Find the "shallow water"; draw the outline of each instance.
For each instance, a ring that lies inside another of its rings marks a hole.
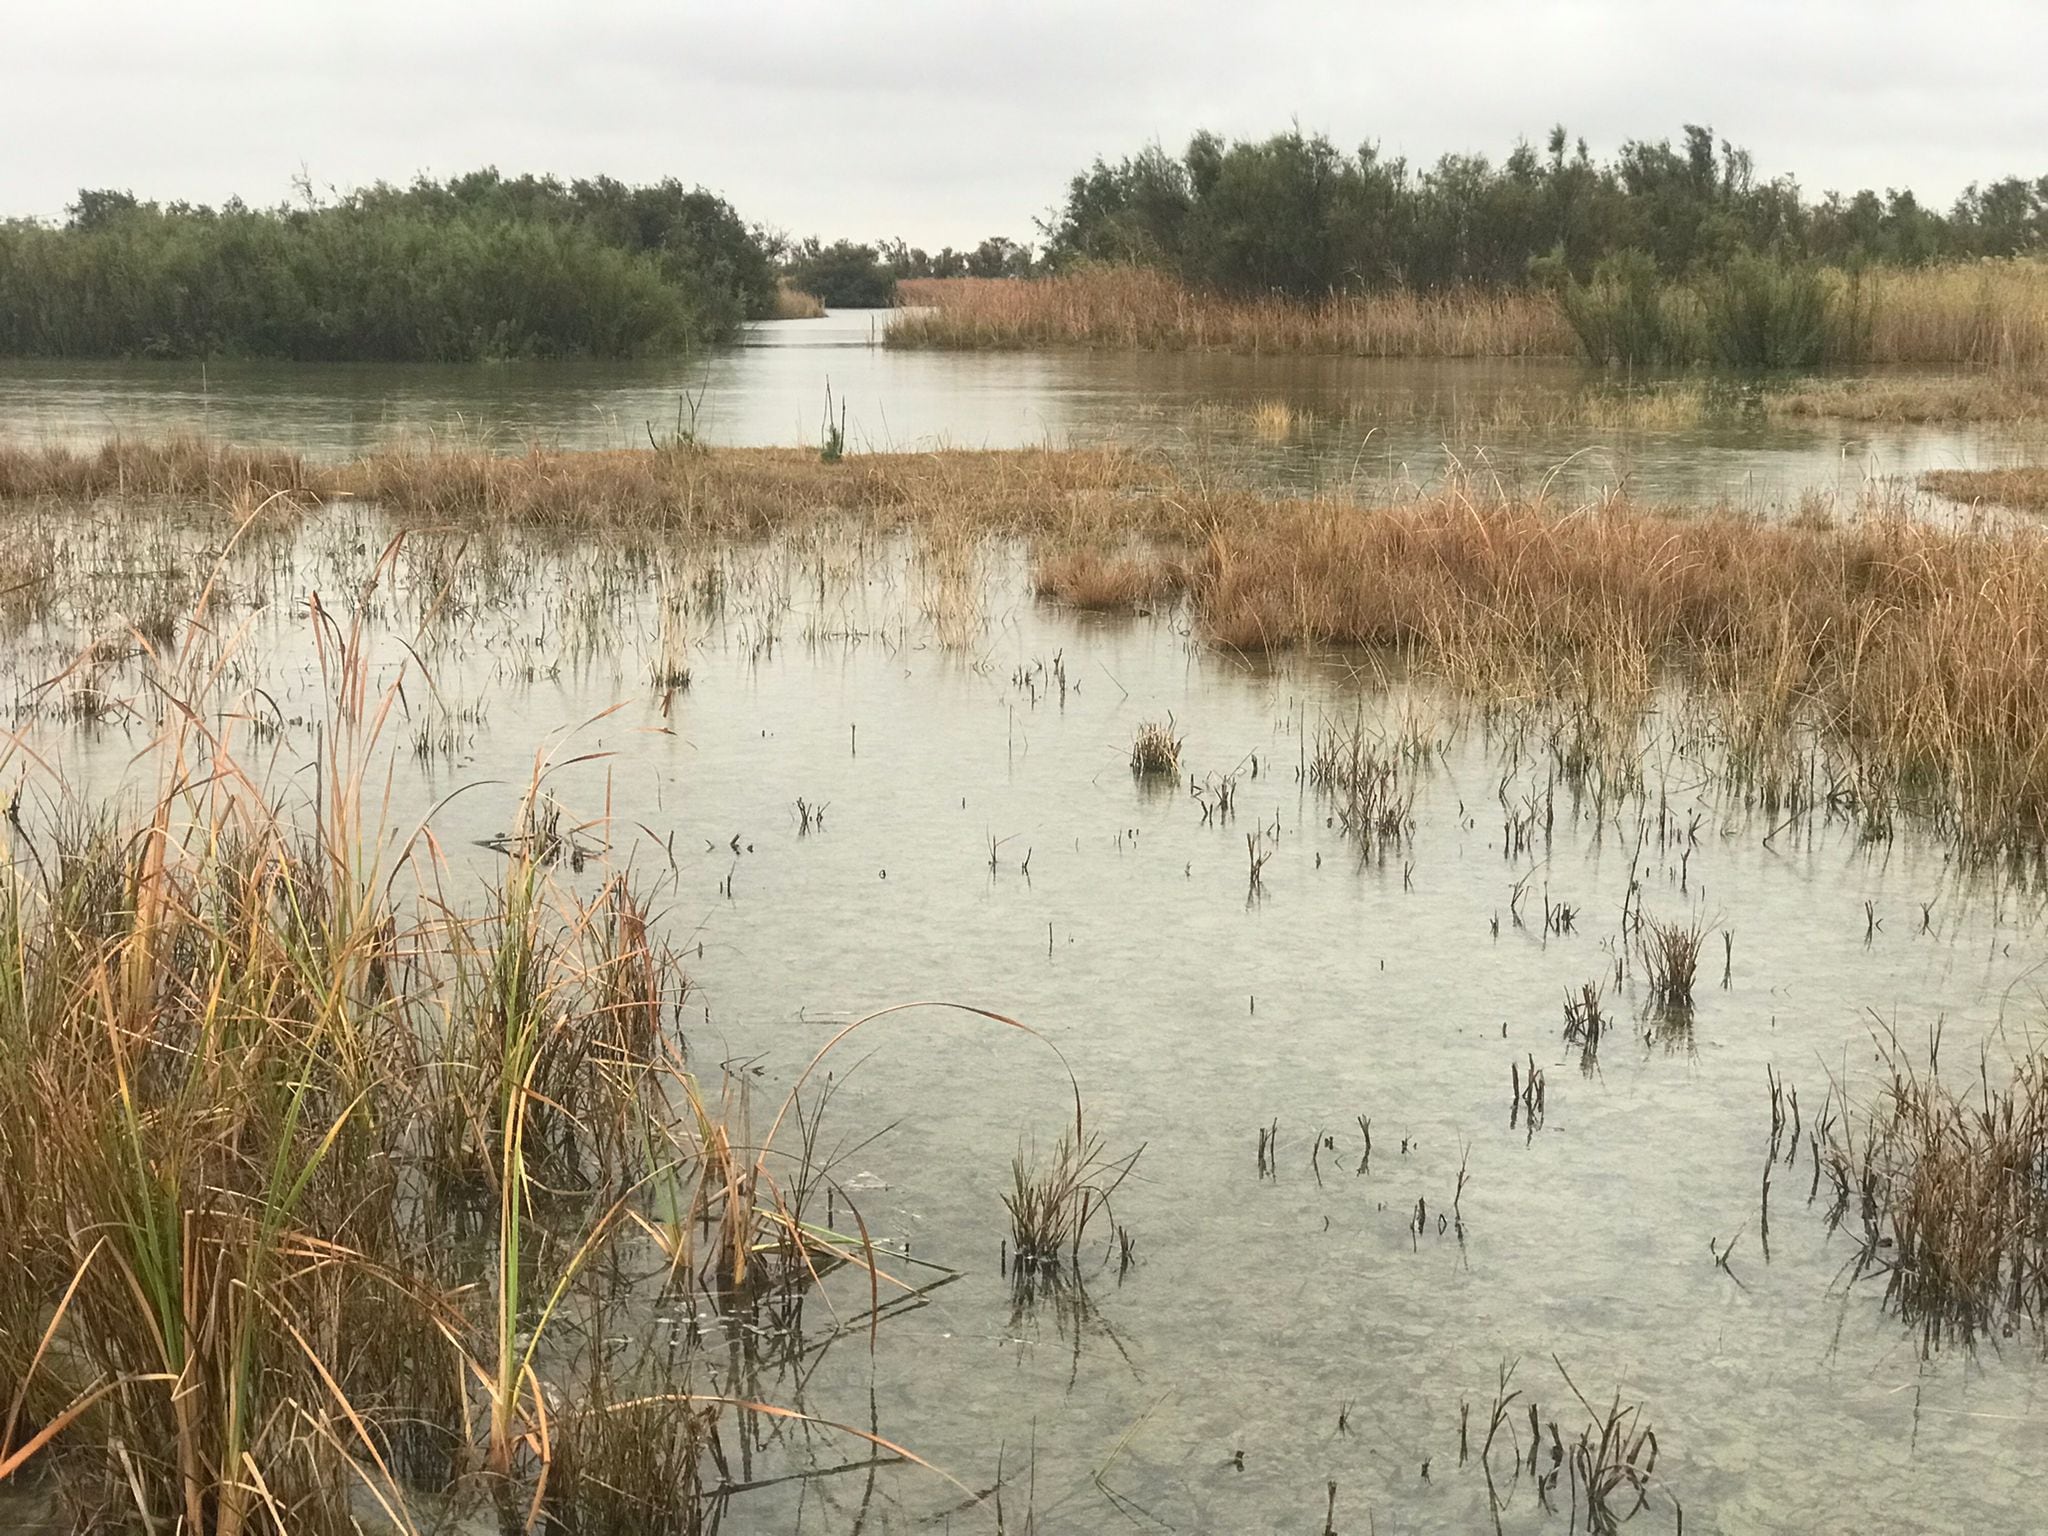
[[[1921,1359],[1916,1335],[1881,1309],[1882,1281],[1849,1282],[1853,1246],[1809,1207],[1807,1151],[1774,1175],[1763,1243],[1767,1064],[1818,1105],[1831,1072],[1860,1088],[1880,1021],[1911,1041],[1945,1019],[1944,1060],[1967,1064],[2003,1028],[2019,1041],[2039,1020],[2036,904],[2010,890],[1960,880],[1941,849],[1909,835],[1879,849],[1824,821],[1786,833],[1717,795],[1706,768],[1655,732],[1648,794],[1596,815],[1559,788],[1554,838],[1507,857],[1501,798],[1545,794],[1553,770],[1420,697],[1364,690],[1342,657],[1261,668],[1192,645],[1178,619],[1080,619],[1031,602],[1018,567],[995,555],[971,645],[938,644],[914,555],[844,553],[773,557],[693,634],[691,686],[664,716],[646,683],[654,622],[640,592],[582,649],[560,624],[575,554],[518,564],[516,599],[423,649],[449,707],[484,705],[453,754],[398,780],[392,824],[428,813],[460,883],[496,867],[476,841],[508,829],[540,742],[566,761],[549,786],[659,888],[673,938],[696,946],[697,1070],[723,1062],[770,1108],[838,1026],[871,1010],[920,998],[965,1002],[1019,1018],[1059,1049],[1113,1151],[1145,1150],[1113,1213],[1137,1244],[1127,1274],[1091,1243],[1085,1293],[1018,1309],[1000,1265],[1010,1158],[1025,1142],[1046,1149],[1073,1113],[1066,1077],[1043,1043],[957,1012],[896,1014],[841,1045],[826,1138],[873,1234],[961,1276],[883,1324],[872,1357],[859,1330],[815,1359],[801,1401],[824,1418],[876,1426],[979,1493],[1003,1476],[1007,1523],[1046,1532],[1320,1530],[1333,1482],[1337,1531],[1469,1531],[1488,1525],[1485,1477],[1458,1461],[1460,1403],[1470,1402],[1475,1454],[1503,1363],[1518,1360],[1510,1435],[1532,1396],[1569,1437],[1586,1421],[1552,1356],[1593,1403],[1640,1402],[1658,1437],[1657,1503],[1634,1528],[1710,1530],[1990,1531],[2024,1527],[2044,1379],[2033,1339]],[[1566,989],[1611,976],[1631,873],[1651,916],[1698,915],[1732,937],[1730,973],[1711,938],[1690,1030],[1661,1029],[1636,971],[1610,1002],[1623,1019],[1588,1076],[1559,1035]],[[1409,846],[1364,865],[1296,771],[1319,723],[1353,720],[1430,743]],[[930,1472],[902,1467],[762,1490],[734,1505],[727,1530],[994,1529],[994,1514]],[[331,537],[276,584],[246,651],[283,717],[313,718],[319,684],[296,601],[349,565],[350,539]],[[1125,762],[1136,724],[1172,715],[1193,775],[1240,774],[1235,819],[1206,826],[1184,782],[1148,790]],[[43,748],[83,782],[124,773],[138,736],[36,727]],[[1547,1075],[1541,1126],[1511,1119],[1510,1066],[1532,1057]],[[1510,1480],[1495,1450],[1507,1530],[1567,1529]],[[1574,934],[1542,936],[1539,896],[1579,906]],[[1258,1131],[1278,1121],[1277,1172],[1260,1176]],[[299,728],[280,739],[279,783],[310,745]],[[1260,892],[1248,890],[1246,834],[1269,853]],[[828,805],[824,829],[801,833],[795,799]],[[837,1286],[832,1303],[857,1314],[865,1291]],[[821,1435],[821,1463],[860,1456]]]
[[[1658,431],[1500,425],[1494,419],[1613,384],[1572,363],[1066,351],[981,353],[888,349],[878,344],[889,313],[858,311],[754,326],[743,345],[690,360],[643,364],[335,365],[58,362],[0,362],[0,437],[81,442],[192,429],[340,457],[422,430],[576,446],[638,445],[691,419],[684,396],[696,399],[695,428],[707,442],[752,445],[821,441],[827,386],[845,407],[849,445],[863,449],[1127,443],[1217,457],[1286,484],[1425,482],[1441,477],[1452,463],[1519,485],[1550,482],[1567,494],[1590,496],[1619,486],[1645,498],[1780,507],[1811,491],[1852,496],[1872,480],[1946,467],[1981,467],[2040,457],[2048,438],[2040,429],[1730,422]],[[1261,436],[1250,410],[1280,400],[1307,417],[1275,436]]]

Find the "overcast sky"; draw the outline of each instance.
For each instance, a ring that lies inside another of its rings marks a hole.
[[[1021,238],[1093,155],[1120,156],[1155,138],[1177,151],[1196,127],[1256,136],[1298,121],[1350,147],[1369,137],[1417,162],[1457,149],[1499,154],[1561,120],[1604,155],[1628,137],[1665,137],[1698,120],[1751,150],[1762,173],[1792,172],[1808,191],[1905,184],[1945,205],[1968,181],[2048,173],[2048,4],[1895,3],[1891,0],[1582,0],[1569,4],[1450,0],[1389,5],[1216,0],[895,4],[493,0],[489,5],[403,0],[0,0],[0,213],[56,215],[80,186],[126,187],[147,198],[280,200],[302,165],[320,187],[478,167],[700,182],[725,194],[745,218],[799,234],[900,235],[933,248],[1003,232]]]

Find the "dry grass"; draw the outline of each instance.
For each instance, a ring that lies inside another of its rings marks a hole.
[[[1686,1008],[1692,1004],[1699,957],[1706,929],[1698,921],[1646,920],[1638,937],[1651,999],[1668,1008]]]
[[[1788,420],[1807,418],[1902,424],[1962,421],[2031,422],[2048,418],[2048,372],[1995,369],[1966,374],[1867,376],[1809,381],[1765,392],[1760,398],[1763,410],[1773,418]]]
[[[1882,1035],[1877,1042],[1880,1069],[1887,1080],[1869,1108],[1824,1112],[1813,1139],[1819,1173],[1835,1186],[1830,1221],[1857,1225],[1865,1240],[1858,1271],[1884,1274],[1887,1305],[1921,1331],[1924,1346],[1997,1340],[2024,1323],[2048,1349],[2048,1191],[2041,1174],[2048,1161],[2048,1061],[2037,1052],[2012,1063],[1999,1081],[1989,1060],[1975,1062],[1960,1088],[1940,1076],[1938,1028],[1923,1066],[1917,1066],[1894,1036]]]
[[[1337,296],[1313,303],[1278,298],[1232,299],[1200,291],[1154,269],[1102,266],[1063,276],[1029,279],[931,279],[900,284],[901,302],[915,307],[899,315],[884,335],[890,345],[971,348],[1023,348],[1057,346],[1127,349],[1341,354],[1378,357],[1575,356],[1577,340],[1551,298],[1534,292],[1475,290],[1439,295],[1399,292],[1367,298]]]
[[[1033,563],[1034,591],[1041,597],[1075,608],[1104,611],[1132,611],[1174,599],[1183,583],[1179,570],[1156,554],[1109,551],[1086,545],[1039,552]]]
[[[0,871],[0,1216],[10,1270],[0,1303],[0,1478],[33,1461],[82,1529],[352,1532],[366,1500],[400,1530],[421,1494],[497,1503],[506,1529],[597,1529],[610,1512],[684,1531],[716,1527],[722,1429],[759,1366],[692,1329],[620,1362],[609,1349],[623,1308],[637,1327],[678,1306],[714,1333],[730,1307],[790,1338],[806,1293],[847,1265],[875,1271],[873,1250],[819,1222],[830,1178],[813,1156],[817,1117],[797,1085],[765,1135],[751,1134],[739,1095],[705,1091],[684,1057],[685,976],[624,871],[558,884],[552,870],[570,840],[555,806],[529,790],[496,887],[457,908],[428,835],[397,840],[363,787],[386,781],[392,750],[380,743],[405,681],[373,688],[366,618],[397,559],[388,549],[339,621],[309,620],[327,686],[315,774],[289,769],[276,800],[237,757],[257,735],[262,688],[223,681],[247,672],[206,585],[171,646],[145,656],[133,721],[161,720],[135,766],[154,788],[139,816],[11,809]]]
[[[1256,435],[1268,441],[1281,442],[1309,429],[1313,422],[1312,414],[1284,400],[1275,398],[1257,402],[1251,409],[1250,416],[1252,427]]]
[[[2013,467],[1996,469],[1930,471],[1922,474],[1918,483],[1924,490],[1965,503],[1998,506],[2033,512],[2048,511],[2048,467]]]
[[[1175,734],[1171,716],[1165,722],[1149,721],[1141,723],[1135,732],[1130,754],[1130,764],[1133,774],[1142,777],[1175,776],[1179,773],[1184,739]]]
[[[1204,292],[1154,269],[1100,266],[1046,279],[923,279],[899,285],[903,303],[917,307],[897,319],[885,337],[892,345],[994,348],[1072,345],[1102,348],[1319,353],[1369,356],[1514,357],[1579,355],[1579,342],[1552,296],[1540,291],[1473,289],[1433,295],[1406,291],[1308,302],[1275,298],[1240,299]],[[1858,347],[1868,363],[1921,368],[2048,369],[2048,262],[2014,259],[1925,268],[1880,268],[1859,278],[1859,295],[1870,321]]]
[[[773,312],[770,318],[774,320],[794,320],[820,318],[826,314],[825,306],[815,295],[791,286],[787,280],[778,280]]]
[[[1870,307],[1871,320],[1866,356],[1872,364],[1927,368],[1964,367],[2041,370],[2048,367],[2048,260],[2014,259],[1981,261],[1926,268],[1875,268],[1861,278]]]

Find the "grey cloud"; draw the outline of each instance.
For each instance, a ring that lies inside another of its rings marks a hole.
[[[174,8],[128,0],[98,0],[10,15],[0,66],[0,211],[55,214],[81,184],[131,186],[143,196],[276,200],[303,163],[318,182],[348,185],[479,165],[649,179],[672,174],[722,190],[747,217],[792,230],[962,244],[998,230],[1020,236],[1090,156],[1124,154],[1154,137],[1177,149],[1196,126],[1259,135],[1295,119],[1350,146],[1369,138],[1423,163],[1448,150],[1497,154],[1561,121],[1608,153],[1625,137],[1672,135],[1683,121],[1705,121],[1753,151],[1763,172],[1795,174],[1805,188],[1908,185],[1944,203],[1972,179],[2048,172],[2048,96],[2035,83],[2048,47],[2048,11],[2026,4],[1729,3],[1714,7],[1608,0],[1534,6],[1489,0],[1403,5],[1193,0],[1125,5],[591,3],[587,5],[193,0]]]

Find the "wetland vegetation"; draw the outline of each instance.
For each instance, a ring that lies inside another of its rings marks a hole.
[[[323,198],[306,185],[298,202],[274,208],[147,203],[119,190],[82,190],[61,226],[22,220],[0,222],[0,354],[37,357],[250,357],[329,361],[471,361],[535,356],[621,358],[678,350],[736,335],[742,321],[773,313],[776,274],[760,238],[718,196],[671,181],[633,188],[606,177],[570,182],[486,171],[397,187],[381,184]]]
[[[1610,1332],[1504,1299],[1571,1288],[1574,1261],[1515,1243],[1520,1159],[1569,1186],[1572,1126],[1666,1114],[1718,1075],[1702,1037],[1758,1065],[1687,1124],[1716,1224],[1682,1233],[1697,1257],[1655,1282],[1671,1300],[1734,1296],[1796,1331],[1839,1305],[1910,1336],[1936,1395],[1951,1353],[2026,1332],[1996,1379],[2024,1392],[2040,1318],[2039,1058],[1957,993],[1979,1082],[1964,1092],[1843,1012],[1803,1014],[1810,1051],[1772,1060],[1784,984],[1822,917],[1772,884],[1787,859],[1842,906],[1836,977],[1890,976],[1887,942],[1986,946],[1989,989],[2023,972],[2048,843],[2043,546],[2027,524],[1932,519],[1907,498],[1815,506],[1789,524],[1720,509],[1561,504],[1461,482],[1382,503],[1266,492],[1163,456],[1093,449],[894,455],[707,449],[685,440],[601,454],[419,442],[345,462],[195,439],[0,452],[12,709],[0,1025],[0,1196],[15,1266],[0,1320],[1,1457],[56,1519],[141,1530],[618,1529],[876,1520],[1079,1529],[1183,1494],[1340,1528],[1413,1508],[1525,1530],[1676,1526],[1743,1502],[1716,1450],[1728,1419],[1685,1342],[1667,1368],[1616,1360]],[[1258,1246],[1330,1242],[1378,1284],[1375,1318],[1426,1316],[1442,1275],[1516,1318],[1405,1352],[1459,1384],[1449,1397],[1387,1382],[1376,1406],[1310,1373],[1227,1437],[1146,1387],[1085,1409],[1186,1306],[1230,1305]],[[751,932],[814,949],[820,890],[853,881],[951,903],[954,879],[1051,926],[967,936],[967,1008],[828,1012],[821,1036],[747,1005],[749,964],[706,952]],[[1078,889],[1115,871],[1126,901],[1172,901],[1191,927],[1186,989],[1154,978],[1253,1079],[1243,1116],[1181,1127],[1125,1090],[1135,1041],[1043,1018],[1026,952],[1103,985]],[[1359,898],[1399,926],[1425,910],[1502,959],[1453,1045],[1328,1037],[1327,999],[1286,976],[1350,925]],[[933,771],[876,703],[811,725],[819,666],[997,695],[971,711],[1016,769],[1020,713],[1053,797],[939,828],[927,786],[907,821],[884,819],[878,792]],[[994,1303],[1004,1346],[1047,1361],[1008,1389],[1081,1416],[1041,1439],[967,1384],[991,1367],[971,1347],[955,1378],[982,1408],[945,1426],[917,1408],[936,1314],[959,1324]],[[886,1044],[900,1027],[1019,1093],[1014,1161]],[[1271,930],[1280,913],[1312,926],[1225,1016],[1220,921]],[[785,841],[757,820],[765,800],[675,764],[685,738],[734,754],[733,768],[783,804]],[[1279,1069],[1273,1028],[1314,1030],[1338,1054]],[[1225,1218],[1235,1158],[1269,1216]],[[1815,1209],[1772,1222],[1773,1174]],[[789,714],[740,707],[785,672]],[[1161,687],[1192,664],[1220,671],[1196,690]],[[1959,1501],[1963,1519],[2000,1507],[1995,1485]],[[1473,1116],[1511,1087],[1505,1132]]]
[[[1416,171],[1298,134],[1099,166],[1076,182],[1042,252],[768,240],[708,192],[484,174],[255,213],[82,196],[66,228],[0,228],[0,326],[20,353],[474,360],[665,352],[746,331],[745,362],[802,368],[804,433],[737,447],[710,374],[566,388],[561,435],[401,408],[311,443],[253,431],[200,380],[203,430],[0,435],[0,1524],[145,1533],[1245,1530],[1998,1529],[2025,1509],[2048,1320],[2048,1110],[2037,966],[2048,883],[2048,497],[2029,449],[2048,351],[2040,186],[1997,182],[1937,215],[1903,194],[1811,201],[1693,129],[1600,165],[1566,143]],[[1620,434],[1706,455],[1759,436],[1967,419],[2005,434],[1757,498],[1503,468],[1488,446]],[[877,447],[847,397],[939,368],[1005,399],[1072,342],[1112,357],[1029,398],[1104,391],[1126,349],[1218,354],[1156,361],[1110,401],[1145,433],[962,432],[1002,446]],[[1516,359],[1387,393],[1264,355]],[[1627,365],[1543,390],[1540,359],[1583,355]],[[74,417],[107,411],[123,375],[90,375]],[[1048,348],[1017,360],[917,356],[918,348]],[[904,302],[886,333],[827,307]]]

